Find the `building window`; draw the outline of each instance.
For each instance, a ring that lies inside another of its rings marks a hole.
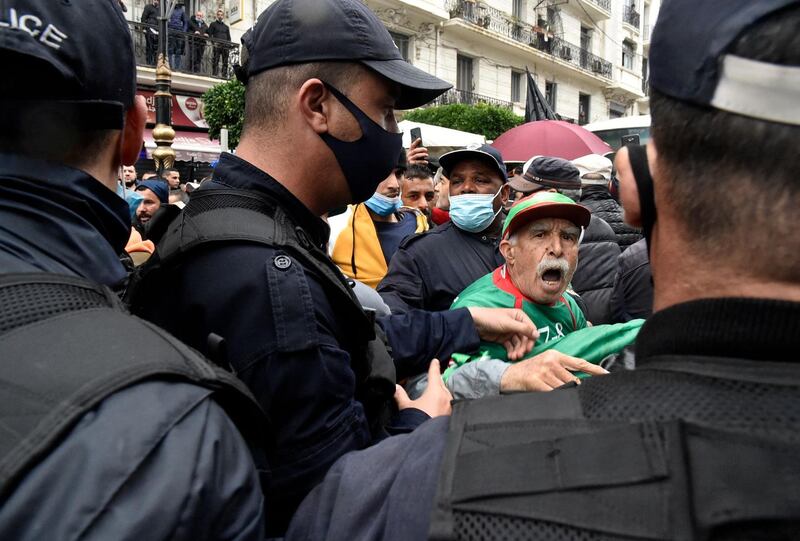
[[[557,83],[547,81],[545,85],[545,98],[547,102],[550,106],[553,111],[556,112],[557,90]]]
[[[590,69],[591,65],[592,36],[590,28],[581,27],[580,40],[580,66],[585,69]]]
[[[633,70],[634,63],[635,49],[635,44],[631,41],[627,39],[623,41],[622,48],[622,66],[630,70]]]
[[[522,85],[523,75],[521,72],[513,71],[511,73],[511,102],[522,102]]]
[[[626,112],[626,108],[624,105],[614,102],[609,102],[609,118],[613,119],[618,118],[625,116]]]
[[[524,20],[525,10],[525,0],[512,0],[512,16],[517,19]]]
[[[457,90],[472,92],[474,87],[473,70],[473,59],[459,54],[457,57]]]
[[[590,113],[590,104],[591,96],[583,93],[579,93],[578,121],[578,125],[583,125],[589,123]]]
[[[640,16],[637,10],[635,0],[626,0],[623,11],[623,21],[631,25],[637,29],[639,29],[640,25]]]
[[[592,48],[592,33],[590,28],[584,27],[582,25],[580,32],[580,47],[586,51],[591,52]]]
[[[390,32],[391,37],[398,48],[402,57],[408,62],[410,62],[409,53],[409,37],[404,35],[393,32]]]
[[[648,58],[644,57],[642,60],[642,85],[644,95],[649,95],[649,83],[648,62]]]

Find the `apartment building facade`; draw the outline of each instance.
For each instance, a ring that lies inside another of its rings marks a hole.
[[[524,113],[527,90],[526,68],[554,110],[563,117],[581,124],[623,116],[649,113],[647,93],[647,59],[650,33],[656,18],[660,0],[366,0],[366,4],[381,18],[393,36],[403,56],[412,64],[453,84],[454,88],[435,103],[466,103],[487,102],[507,107],[519,115]],[[232,76],[231,66],[238,58],[240,37],[274,0],[185,0],[187,16],[202,10],[209,24],[218,8],[224,9],[226,22],[231,28],[231,43],[210,42],[198,48],[193,45],[198,38],[186,36],[186,59],[182,68],[173,72],[173,89],[181,114],[191,117],[184,104],[195,105],[204,91]],[[138,81],[142,94],[152,93],[155,81],[155,70],[146,51],[149,29],[140,23],[142,11],[151,0],[125,0],[139,60]],[[224,71],[218,60],[212,65],[212,51],[223,46],[229,63]],[[200,120],[181,127],[189,136],[204,129]],[[187,56],[199,54],[194,60]]]

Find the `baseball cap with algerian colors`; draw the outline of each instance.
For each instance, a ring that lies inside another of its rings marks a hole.
[[[573,201],[568,197],[556,192],[538,192],[521,200],[512,207],[504,223],[502,231],[502,238],[507,238],[522,226],[533,221],[548,218],[559,218],[567,220],[580,227],[587,227],[592,217],[589,209]]]

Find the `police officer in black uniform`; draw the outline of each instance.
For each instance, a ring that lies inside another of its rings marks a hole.
[[[627,220],[643,229],[651,254],[655,312],[642,328],[636,343],[636,369],[584,380],[580,386],[546,393],[509,396],[456,404],[451,418],[435,419],[410,435],[343,458],[301,506],[286,537],[292,539],[793,539],[800,530],[800,416],[800,364],[797,350],[800,325],[800,240],[793,234],[800,202],[798,139],[800,135],[800,37],[800,4],[797,0],[725,1],[673,0],[662,4],[653,35],[650,56],[652,139],[648,147],[629,147],[616,158],[631,163],[636,181],[619,186]],[[645,175],[649,161],[653,181]]]
[[[152,540],[263,539],[263,498],[253,458],[243,439],[246,418],[262,424],[257,404],[239,390],[233,378],[213,368],[173,338],[124,312],[111,289],[127,277],[119,258],[132,230],[128,205],[115,191],[119,166],[136,161],[146,120],[146,103],[135,95],[136,73],[130,31],[116,1],[51,2],[8,0],[0,8],[0,62],[9,75],[0,78],[0,108],[4,124],[0,136],[0,538],[7,540],[60,539],[147,539]]]
[[[517,312],[506,312],[486,328],[477,312],[416,313],[379,320],[377,328],[357,302],[348,283],[325,253],[329,226],[319,217],[344,204],[366,200],[393,168],[402,149],[393,110],[421,106],[446,90],[450,85],[405,63],[384,26],[360,1],[277,1],[260,16],[257,25],[243,37],[246,61],[238,70],[247,87],[244,129],[236,154],[223,154],[211,180],[193,193],[191,201],[160,243],[155,263],[134,295],[134,308],[234,371],[250,387],[274,423],[275,450],[270,454],[271,486],[268,498],[268,533],[280,536],[303,496],[320,481],[331,464],[346,452],[364,448],[389,433],[409,431],[431,416],[449,412],[449,397],[438,376],[421,399],[412,402],[398,390],[399,413],[391,417],[385,409],[395,391],[395,380],[427,371],[431,358],[447,359],[453,351],[475,349],[481,331],[502,341],[508,328],[519,330],[529,343],[536,330]],[[391,357],[379,336],[385,334],[391,349]]]

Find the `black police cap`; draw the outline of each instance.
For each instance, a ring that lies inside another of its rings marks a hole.
[[[649,60],[650,85],[661,93],[678,100],[715,108],[758,119],[800,125],[800,109],[797,104],[800,81],[800,68],[778,65],[741,58],[729,53],[731,46],[746,30],[773,13],[796,4],[796,0],[670,0],[662,3],[652,37]]]
[[[97,128],[120,129],[123,124],[125,110],[133,104],[136,88],[136,70],[131,34],[118,2],[109,0],[6,0],[0,3],[0,56],[6,69],[12,65],[18,68],[25,68],[29,76],[6,73],[5,77],[15,77],[3,83],[0,98],[5,112],[23,109],[25,101],[68,102],[86,111],[84,121]]]

